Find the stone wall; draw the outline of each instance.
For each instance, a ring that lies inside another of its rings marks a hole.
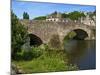
[[[82,23],[70,22],[55,22],[41,21],[36,21],[32,20],[28,21],[24,20],[21,20],[21,23],[28,27],[28,32],[29,34],[33,34],[39,37],[43,42],[44,43],[48,43],[52,37],[52,35],[56,34],[59,35],[60,40],[62,41],[65,36],[70,32],[76,29],[81,29],[86,32],[87,32],[88,36],[88,40],[89,39],[93,38],[91,36],[92,32],[91,34],[92,27],[91,29],[92,26],[83,24]],[[96,28],[94,27],[93,27],[94,29]]]

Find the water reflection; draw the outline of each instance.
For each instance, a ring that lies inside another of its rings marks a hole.
[[[96,53],[95,49],[96,51],[95,45],[95,41],[91,41],[79,40],[69,40],[71,41],[67,41],[65,44],[65,49],[68,56],[67,57],[71,60],[68,62],[75,64],[77,64],[80,70],[87,69],[95,69],[95,65],[96,63],[95,64],[96,57]]]

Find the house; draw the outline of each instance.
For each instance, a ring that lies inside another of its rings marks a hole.
[[[95,26],[96,24],[96,15],[94,15],[91,17],[90,18],[90,14],[94,14],[91,12],[87,12],[89,13],[85,13],[85,16],[87,16],[83,18],[82,16],[81,19],[81,23],[88,25]]]
[[[46,21],[47,21],[60,22],[61,20],[61,13],[55,11],[55,12],[51,14],[46,17]]]

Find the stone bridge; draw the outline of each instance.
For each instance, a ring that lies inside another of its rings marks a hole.
[[[56,22],[42,21],[27,20],[20,20],[22,24],[26,25],[28,28],[28,32],[31,37],[33,36],[33,37],[36,41],[36,38],[38,42],[47,43],[49,42],[53,35],[58,35],[59,38],[62,43],[64,41],[62,40],[66,37],[64,36],[67,36],[69,32],[74,31],[77,33],[77,36],[85,40],[90,40],[95,39],[94,31],[92,30],[95,30],[95,26],[91,26],[83,24],[76,22],[72,21],[74,22]]]

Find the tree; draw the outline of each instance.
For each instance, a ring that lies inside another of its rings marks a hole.
[[[24,12],[23,15],[23,19],[29,19],[29,14],[26,12]]]
[[[96,10],[92,13],[94,13],[95,16],[96,14]]]
[[[93,20],[94,20],[93,16],[96,16],[96,9],[95,11],[88,13],[89,17]]]
[[[82,17],[85,17],[85,14],[77,11],[75,11],[70,13],[69,12],[68,17],[72,20],[77,20]]]
[[[67,14],[63,13],[62,14],[62,18],[67,18]]]
[[[55,15],[57,14],[57,11],[56,11],[52,14]]]
[[[46,20],[46,16],[40,16],[35,18],[33,19],[35,20]]]
[[[27,30],[25,26],[20,23],[16,15],[12,12],[11,13],[11,42],[12,56],[14,58],[16,58],[17,52],[20,52],[21,50],[21,46],[26,42],[27,34]]]

